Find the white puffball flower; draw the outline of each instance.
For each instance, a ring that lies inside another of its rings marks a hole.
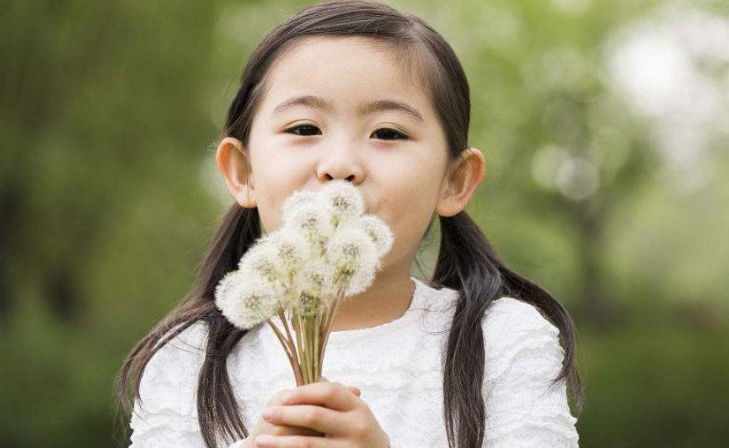
[[[276,256],[277,258],[275,239],[276,235],[269,234],[270,238],[265,241],[259,242],[249,249],[241,258],[239,265],[239,270],[247,273],[253,277],[260,277],[273,284],[276,284],[280,281],[284,280],[283,275],[277,264]]]
[[[233,325],[242,330],[249,329],[275,315],[280,308],[279,295],[276,288],[272,288],[271,284],[261,279],[250,278],[244,271],[231,271],[226,274],[216,287],[215,296],[215,302],[217,307],[221,312]]]
[[[331,220],[331,212],[323,202],[319,200],[315,200],[307,203],[301,207],[291,209],[291,214],[283,217],[284,223],[284,227],[295,233],[302,235],[306,241],[310,244],[310,250],[317,256],[321,256],[328,240],[334,232],[335,228]]]
[[[294,210],[307,205],[315,201],[319,200],[319,196],[316,192],[304,190],[297,190],[284,200],[281,208],[282,216],[291,216]]]
[[[297,294],[295,299],[291,305],[302,317],[314,317],[324,309],[330,305],[335,296],[332,287],[331,282],[334,272],[333,267],[329,265],[321,260],[314,260],[306,266],[298,273],[297,280]]]
[[[272,245],[271,253],[273,254],[273,261],[283,276],[282,281],[288,284],[294,281],[297,273],[310,256],[311,250],[306,241],[290,228],[284,228],[276,232],[276,235],[269,241]]]
[[[231,290],[238,285],[238,283],[245,281],[245,276],[243,272],[239,271],[229,271],[221,279],[216,286],[214,291],[214,295],[216,302],[224,296],[228,296]]]
[[[381,257],[391,249],[394,239],[393,233],[383,220],[375,215],[363,215],[358,221],[360,226],[363,228],[373,241],[377,249],[378,257]]]
[[[339,225],[340,221],[347,218],[359,217],[364,211],[364,202],[360,190],[348,181],[340,180],[334,180],[329,183],[322,189],[321,194],[323,199],[331,209],[333,224],[335,226]]]
[[[329,261],[335,270],[333,283],[338,287],[342,285],[345,289],[344,296],[350,296],[365,291],[371,284],[374,279],[374,275],[379,266],[379,262],[376,245],[364,229],[358,225],[349,225],[344,227],[340,227],[329,242],[327,249]]]
[[[243,269],[244,264],[250,265],[250,260],[243,262],[248,258],[253,258],[256,252],[264,251],[270,246],[270,242],[275,239],[279,238],[279,234],[281,229],[265,234],[258,238],[245,252],[241,257],[238,263],[238,269]]]

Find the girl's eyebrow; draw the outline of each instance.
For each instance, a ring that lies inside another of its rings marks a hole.
[[[360,106],[358,113],[361,116],[381,111],[393,110],[403,112],[413,119],[421,123],[425,123],[422,115],[413,107],[405,103],[399,101],[388,99],[379,99],[367,103]],[[310,95],[303,95],[290,98],[281,103],[273,109],[273,114],[277,114],[296,106],[302,106],[329,111],[333,109],[332,102],[322,97]]]

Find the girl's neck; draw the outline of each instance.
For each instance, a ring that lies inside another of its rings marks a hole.
[[[405,271],[399,275],[387,277],[378,277],[371,287],[361,294],[345,298],[339,306],[331,328],[331,332],[354,330],[382,325],[393,321],[403,316],[410,307],[415,289],[415,282],[410,278],[409,271]]]

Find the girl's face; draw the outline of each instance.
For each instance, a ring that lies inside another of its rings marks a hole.
[[[240,151],[231,151],[234,163],[227,163],[221,149],[227,144],[223,140],[218,149],[218,162],[230,190],[243,207],[257,207],[266,232],[276,231],[281,221],[281,204],[297,189],[317,191],[334,178],[349,180],[359,189],[364,199],[365,213],[378,215],[391,228],[395,236],[393,247],[382,261],[383,267],[396,263],[408,271],[426,227],[437,210],[446,216],[458,213],[468,199],[454,209],[444,204],[437,209],[447,184],[444,180],[447,165],[446,138],[423,89],[405,77],[388,52],[374,48],[369,40],[355,36],[323,38],[316,36],[298,42],[277,59],[269,72],[268,89],[253,120],[248,148],[243,149],[238,140],[232,139]],[[251,171],[247,171],[243,153],[248,153]]]

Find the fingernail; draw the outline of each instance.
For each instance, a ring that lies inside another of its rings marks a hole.
[[[274,414],[274,410],[270,408],[265,408],[262,413],[262,416],[265,418],[269,418],[273,416]]]
[[[265,447],[269,447],[274,446],[274,440],[273,436],[265,434],[261,434],[263,435],[258,435],[255,439],[256,446]]]

